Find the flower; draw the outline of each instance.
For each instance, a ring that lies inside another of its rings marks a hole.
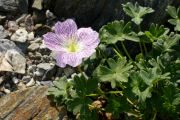
[[[95,31],[93,31],[90,27],[88,28],[79,28],[78,30],[76,23],[71,19],[67,19],[66,21],[62,22],[57,22],[55,25],[55,33],[51,32],[46,33],[48,34],[43,35],[44,41],[44,45],[45,43],[46,47],[55,52],[55,58],[58,66],[63,67],[67,66],[65,65],[71,65],[69,66],[75,67],[81,64],[83,59],[83,58],[87,58],[91,56],[95,51],[95,49],[98,45],[100,41],[99,38],[99,34]]]

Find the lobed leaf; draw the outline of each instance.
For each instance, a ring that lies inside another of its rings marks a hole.
[[[129,21],[126,25],[123,20],[119,21],[115,20],[117,21],[111,22],[113,23],[108,23],[108,24],[103,26],[100,30],[99,33],[100,33],[100,37],[101,41],[106,43],[107,44],[114,44],[119,41],[123,41],[128,40],[136,42],[139,42],[139,39],[135,33],[131,32],[131,24]]]
[[[148,7],[144,7],[140,6],[137,2],[133,5],[131,2],[127,2],[126,4],[123,4],[123,9],[126,14],[131,17],[133,22],[138,25],[140,25],[143,20],[142,17],[147,14],[150,13],[154,12],[154,10],[153,9]]]

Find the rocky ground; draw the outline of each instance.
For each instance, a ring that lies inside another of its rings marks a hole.
[[[67,76],[71,75],[74,71],[72,68],[68,67],[64,69],[57,67],[54,59],[53,58],[53,53],[44,46],[43,41],[42,35],[48,32],[53,30],[54,23],[58,20],[63,20],[66,18],[74,18],[79,26],[91,26],[97,30],[104,24],[110,21],[117,19],[125,19],[124,13],[122,11],[121,5],[123,1],[95,0],[91,1],[83,0],[82,1],[76,0],[11,0],[1,0],[0,3],[0,119],[7,119],[8,120],[14,118],[14,120],[24,120],[19,113],[31,111],[31,114],[26,114],[28,118],[26,119],[40,119],[40,117],[50,114],[50,118],[54,120],[56,118],[51,118],[51,116],[56,116],[57,111],[50,107],[49,103],[50,104],[45,96],[45,92],[47,92],[47,86],[52,86],[52,81],[58,79],[65,74]],[[153,0],[149,3],[145,0],[140,0],[140,4],[147,6],[153,7],[157,12],[153,16],[149,16],[146,22],[148,23],[150,19],[156,21],[161,21],[166,18],[165,9],[168,4],[180,5],[179,0],[157,0]],[[25,110],[21,106],[27,106],[32,103],[32,98],[34,98],[34,101],[42,101],[40,103],[34,104],[30,107]],[[42,102],[47,103],[44,107],[40,106],[35,106],[43,103]],[[35,99],[39,97],[41,99]],[[12,107],[10,109],[8,105]],[[44,110],[48,108],[48,111]],[[131,1],[136,1],[134,0],[128,0]],[[54,113],[51,114],[52,110]],[[9,101],[5,101],[9,99]]]

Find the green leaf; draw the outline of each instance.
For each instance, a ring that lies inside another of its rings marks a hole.
[[[89,109],[89,105],[93,102],[88,96],[88,95],[93,93],[97,88],[98,83],[97,79],[90,79],[84,74],[77,74],[79,75],[74,75],[73,80],[73,89],[76,93],[76,96],[70,96],[72,97],[68,99],[66,103],[67,107],[68,110],[73,112],[74,114],[78,114],[79,112],[80,116],[79,116],[81,120],[85,120],[89,117],[90,119],[92,114],[93,117],[94,115]]]
[[[169,23],[173,25],[175,25],[174,31],[175,30],[176,31],[180,31],[180,8],[179,6],[176,10],[176,8],[172,6],[168,6],[166,10],[168,13],[173,19],[168,20]]]
[[[146,70],[141,69],[141,70],[136,72],[131,75],[131,80],[132,80],[131,84],[132,90],[133,93],[138,96],[140,102],[143,102],[147,99],[145,98],[149,98],[151,97],[151,93],[153,90],[153,86],[157,84],[159,80],[160,81],[165,79],[169,79],[169,73],[162,74],[158,69],[157,67],[153,67],[155,68],[150,68]]]
[[[168,6],[166,10],[171,17],[176,19],[177,17],[178,19],[176,8],[173,6]]]
[[[164,28],[164,26],[163,25],[159,26],[159,25],[153,23],[153,25],[152,23],[149,29],[150,30],[145,32],[145,33],[147,37],[152,41],[150,42],[154,42],[154,41],[162,39],[162,37],[167,36],[167,35],[169,31],[169,29],[168,28]]]
[[[136,2],[134,5],[130,2],[125,3],[127,4],[123,4],[123,9],[126,14],[131,17],[133,22],[138,25],[140,25],[143,19],[142,18],[143,16],[149,13],[155,12],[154,11],[152,8],[139,6],[140,5]]]
[[[100,65],[96,70],[94,75],[100,79],[102,83],[103,82],[110,82],[113,89],[114,88],[117,86],[117,83],[121,84],[123,82],[127,82],[128,80],[129,75],[129,71],[133,66],[132,67],[131,63],[127,63],[126,58],[119,59],[117,62],[111,58],[107,60],[107,64],[108,62],[109,67]]]
[[[107,23],[109,24],[103,26],[100,30],[99,33],[100,31],[100,37],[101,41],[106,43],[107,44],[114,44],[118,41],[123,41],[128,40],[136,42],[139,42],[139,39],[135,33],[131,32],[131,24],[129,21],[126,25],[123,20],[120,21],[115,21],[111,23]]]
[[[112,95],[108,97],[110,99],[107,100],[107,104],[106,108],[105,108],[107,112],[111,112],[113,116],[113,118],[119,118],[120,113],[125,112],[129,110],[129,105],[125,97],[121,96],[118,96]]]
[[[163,104],[164,111],[165,110],[169,112],[167,113],[174,113],[178,112],[178,107],[180,104],[180,95],[179,91],[180,93],[179,89],[177,89],[174,85],[170,84],[172,85],[166,86],[164,87],[163,92],[164,93],[162,97],[164,101]]]
[[[172,51],[173,49],[172,50],[173,46],[177,45],[179,40],[180,40],[180,35],[178,34],[171,33],[169,36],[164,37],[160,40],[157,41],[153,43],[153,49],[154,47],[156,51],[157,50],[161,52],[163,52]]]
[[[67,99],[67,88],[68,84],[67,86],[67,81],[66,77],[63,77],[57,81],[55,81],[53,82],[54,86],[48,89],[48,95],[53,96],[55,100],[56,101],[54,102],[58,102],[62,103],[66,100],[64,99]],[[56,100],[57,98],[59,100],[57,101]]]

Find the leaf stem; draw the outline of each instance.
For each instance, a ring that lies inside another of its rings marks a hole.
[[[141,40],[139,43],[140,50],[142,54],[143,56],[144,54],[143,55],[143,50],[141,42]],[[141,32],[141,27],[139,23],[138,28],[139,32]],[[142,42],[143,43],[145,42]],[[144,47],[144,48],[145,48],[146,47]],[[143,45],[144,46],[144,44]]]
[[[122,40],[121,43],[122,46],[124,51],[130,60],[132,60],[132,59],[124,44]]]
[[[143,56],[143,51],[142,46],[140,41],[139,44],[140,50]]]
[[[157,111],[155,111],[154,115],[152,120],[155,120],[156,119]]]
[[[143,40],[142,43],[144,47],[145,55],[147,55],[147,49],[145,44]]]
[[[112,48],[114,52],[118,55],[121,60],[122,56],[115,48],[114,48]]]

